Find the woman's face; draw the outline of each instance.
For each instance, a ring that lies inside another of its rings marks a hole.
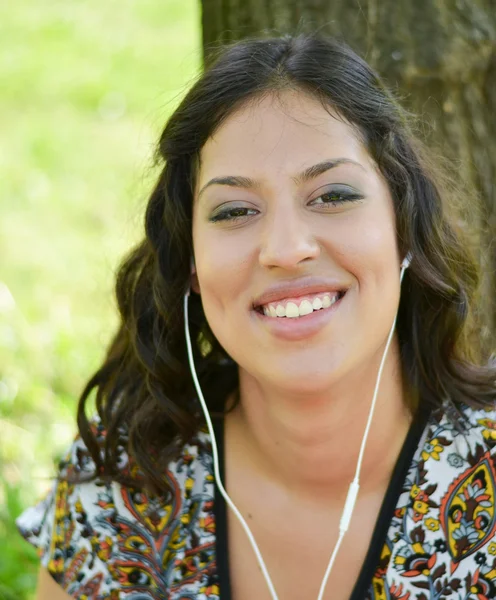
[[[398,306],[400,261],[397,245],[393,204],[386,182],[352,127],[331,116],[318,101],[305,94],[287,91],[279,99],[273,96],[248,104],[229,117],[203,146],[193,205],[193,239],[196,269],[192,288],[201,295],[205,315],[216,338],[238,365],[258,381],[294,393],[321,393],[346,376],[356,377],[362,368],[381,355]],[[260,295],[273,291],[272,302],[264,302],[268,315],[259,307]],[[302,176],[303,172],[320,163],[327,164]],[[237,178],[207,185],[213,178]]]

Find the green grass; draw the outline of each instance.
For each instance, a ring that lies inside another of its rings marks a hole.
[[[196,0],[23,0],[0,4],[0,81],[0,160],[1,183],[0,218],[0,599],[24,600],[33,596],[38,561],[34,550],[18,535],[12,520],[48,488],[55,461],[67,447],[75,433],[75,407],[83,386],[102,359],[105,347],[117,323],[113,294],[114,272],[121,256],[141,236],[143,212],[155,173],[152,164],[153,147],[163,125],[201,66],[200,5]]]

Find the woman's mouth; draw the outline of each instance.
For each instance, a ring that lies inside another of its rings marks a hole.
[[[254,308],[253,313],[256,317],[271,334],[287,341],[298,341],[317,334],[322,330],[342,304],[347,292],[328,292],[306,296],[300,298],[270,303]]]
[[[345,293],[344,291],[337,291],[335,292],[325,292],[307,295],[296,299],[287,299],[268,303],[254,308],[258,313],[270,318],[277,318],[275,319],[286,318],[299,319],[314,312],[327,309],[333,305],[343,297]]]

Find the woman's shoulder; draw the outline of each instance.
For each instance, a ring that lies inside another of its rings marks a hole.
[[[418,590],[437,590],[441,596],[455,594],[463,587],[469,591],[479,583],[496,592],[496,543],[494,539],[496,532],[496,407],[476,408],[465,405],[453,410],[443,408],[432,412],[423,433],[410,466],[391,522],[381,558],[383,569],[376,582],[390,590],[420,598],[428,598]]]
[[[182,446],[176,459],[169,464],[165,474],[173,493],[168,498],[150,495],[140,487],[132,487],[98,478],[84,481],[95,472],[95,464],[82,438],[78,435],[60,464],[60,476],[49,493],[40,503],[24,512],[16,521],[21,534],[38,549],[42,564],[59,584],[73,597],[110,598],[140,593],[143,598],[175,598],[190,592],[200,599],[207,588],[213,593],[209,596],[215,598],[215,524],[213,510],[214,495],[210,438],[206,432],[200,430],[193,440]],[[139,469],[122,446],[119,450],[119,468],[139,478]],[[99,444],[104,442],[107,432],[96,418],[90,425]]]
[[[457,408],[442,408],[433,412],[417,449],[416,457],[411,466],[411,476],[407,481],[413,485],[409,495],[414,498],[417,490],[422,490],[421,496],[430,499],[440,508],[444,507],[439,516],[446,521],[447,515],[442,511],[456,501],[459,495],[467,487],[472,490],[474,485],[489,491],[493,502],[496,489],[496,406],[478,407],[463,405]]]
[[[429,425],[426,430],[426,435],[432,439],[441,440],[441,444],[445,449],[455,444],[456,448],[465,445],[465,452],[475,451],[478,456],[483,452],[492,451],[496,444],[496,405],[492,404],[484,407],[477,407],[464,404],[455,408],[449,405],[445,405],[436,410],[432,411]]]

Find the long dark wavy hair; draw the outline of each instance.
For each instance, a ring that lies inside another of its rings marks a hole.
[[[192,205],[201,149],[209,137],[241,104],[289,89],[308,93],[355,128],[389,185],[395,208],[399,249],[404,256],[411,249],[414,258],[403,282],[397,325],[402,365],[408,385],[416,391],[421,403],[433,407],[488,406],[496,401],[496,365],[482,355],[476,335],[483,316],[476,310],[480,268],[475,253],[454,210],[458,190],[433,167],[423,145],[412,132],[411,120],[369,65],[343,43],[317,33],[261,39],[253,38],[223,47],[207,69],[197,79],[168,121],[159,140],[157,153],[163,167],[148,202],[145,217],[145,239],[123,260],[117,275],[116,294],[121,321],[101,367],[88,382],[78,402],[78,428],[91,453],[99,476],[129,483],[117,464],[123,444],[138,466],[147,489],[167,494],[166,467],[184,443],[192,439],[203,424],[188,364],[184,331],[183,296],[190,283],[190,262],[192,255]],[[189,320],[195,362],[202,390],[211,411],[223,412],[225,399],[238,388],[238,367],[217,341],[206,320],[199,295],[192,292],[189,303]],[[97,411],[106,431],[104,446],[97,441],[86,408],[94,391]]]

